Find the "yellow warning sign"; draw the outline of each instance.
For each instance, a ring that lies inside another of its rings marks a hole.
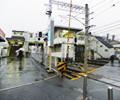
[[[68,38],[74,38],[75,36],[76,35],[72,32],[68,31],[69,32],[65,33],[63,37]]]
[[[67,67],[67,64],[64,62],[59,62],[57,66],[57,70],[61,72],[65,71]]]

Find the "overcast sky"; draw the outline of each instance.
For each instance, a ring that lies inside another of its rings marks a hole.
[[[48,0],[0,0],[0,26],[7,35],[7,36],[11,36],[12,32],[12,30],[17,30],[35,32],[41,31],[47,29],[48,19],[47,15],[45,15],[46,9],[48,7],[44,5],[48,3]],[[105,37],[107,33],[111,33],[110,34],[111,37],[114,33],[116,35],[116,39],[119,39],[120,37],[120,10],[119,12],[120,6],[120,0],[72,0],[74,4],[85,7],[84,6],[84,4],[87,3],[89,4],[90,12],[95,12],[92,14],[90,14],[90,25],[95,25],[95,27],[92,27],[90,30],[93,34],[102,36],[104,35]],[[68,26],[68,16],[69,14],[68,9],[67,9],[63,7],[53,5],[53,19],[55,20],[55,24],[58,25],[63,25]],[[71,19],[71,26],[74,27],[81,28],[85,28],[83,27],[85,26],[80,23],[81,22],[84,23],[84,14],[79,14],[78,11],[75,12],[72,12],[72,16],[76,17]],[[70,2],[70,0],[60,0],[58,1]],[[79,11],[79,12],[83,12],[81,11],[83,10]],[[79,21],[77,20],[80,20],[80,22]],[[64,12],[63,10],[64,8]]]

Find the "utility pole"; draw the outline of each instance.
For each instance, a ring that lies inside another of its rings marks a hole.
[[[69,37],[70,31],[71,19],[72,7],[72,0],[70,0],[70,6],[69,17],[68,30],[67,45],[67,49],[66,58],[67,64],[69,60]]]
[[[52,10],[52,4],[51,0],[49,0],[49,12],[48,10],[49,14],[48,13],[49,17],[50,18],[51,18]]]
[[[88,4],[85,4],[85,45],[84,58],[84,70],[86,73],[88,65],[88,60],[87,62],[88,58],[88,43],[89,29],[89,24],[88,26],[89,22],[89,11]],[[86,74],[84,78],[83,89],[83,100],[86,100],[87,98],[87,76]]]
[[[52,5],[51,0],[49,0],[49,18],[50,24],[49,25],[51,25],[51,19],[52,9]],[[50,45],[48,51],[49,49],[49,57],[48,61],[49,59],[48,63],[49,63],[48,65],[49,69],[48,70],[50,73],[51,69],[51,48]],[[47,33],[50,34],[52,33]],[[48,26],[50,27],[52,26]],[[51,35],[47,35],[49,36]],[[50,29],[51,29],[52,28],[50,28]],[[49,31],[50,31],[50,30],[49,29]],[[50,37],[48,37],[48,38],[49,38]],[[48,41],[49,41],[49,40],[48,39]]]
[[[49,19],[49,27],[48,25],[49,29],[48,32],[49,30],[48,35],[48,41],[46,41],[50,43],[48,44],[50,44],[51,40],[50,42],[51,31],[50,33],[51,25],[51,21],[52,7],[52,2],[53,1],[49,0],[49,8],[47,12],[45,13],[48,15]],[[49,54],[48,65],[48,72],[51,72],[51,47],[52,46],[47,44],[49,43],[47,43],[46,48],[47,49],[48,48],[49,52],[48,50]],[[46,62],[48,57],[47,54],[47,50],[46,51]],[[50,47],[49,48],[47,47],[49,46]],[[47,64],[46,63],[46,65],[47,65]]]
[[[84,68],[85,70],[83,71],[86,71],[88,66],[88,60],[87,62],[88,58],[88,42],[89,28],[89,11],[88,4],[85,4],[85,45],[84,58]]]

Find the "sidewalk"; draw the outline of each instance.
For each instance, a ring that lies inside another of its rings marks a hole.
[[[120,87],[120,69],[119,65],[117,61],[115,61],[114,66],[110,66],[112,65],[109,63],[107,64],[102,67],[98,68],[95,72],[90,75],[91,78],[94,78],[102,82],[104,82],[115,86]]]

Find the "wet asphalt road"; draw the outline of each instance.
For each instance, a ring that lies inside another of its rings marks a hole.
[[[0,100],[81,100],[82,96],[82,87],[83,79],[81,78],[80,80],[72,81],[67,79],[63,79],[56,77],[51,79],[39,81],[33,84],[28,85],[6,90],[0,91]],[[88,100],[108,100],[107,95],[107,87],[108,85],[91,80],[88,80],[88,94],[90,99]],[[112,100],[120,100],[120,90],[118,88],[114,88],[114,99]]]
[[[29,58],[24,58],[22,62],[22,65],[20,65],[20,61],[19,63],[18,59],[14,58],[10,59],[12,58],[4,58],[1,60],[0,73],[0,89],[8,88],[13,87],[20,85],[29,83],[34,82],[38,80],[40,80],[46,77],[48,77],[46,72],[45,72],[44,68],[41,67],[40,64],[36,63],[31,57]]]
[[[24,60],[22,64],[23,66],[21,70],[19,68],[19,62],[17,59],[13,59],[8,61],[8,59],[2,59],[1,63],[0,72],[0,100],[81,100],[83,91],[82,87],[83,85],[83,78],[82,78],[78,80],[72,81],[65,78],[61,78],[57,76],[53,77],[52,77],[46,73],[46,72],[42,66],[36,62],[31,58],[24,58]],[[107,94],[107,90],[108,86],[107,84],[96,81],[89,79],[88,80],[88,96],[90,99],[88,100],[108,100]],[[120,88],[114,87],[113,88],[114,96],[114,100],[120,100]],[[45,80],[42,79],[44,78]]]

